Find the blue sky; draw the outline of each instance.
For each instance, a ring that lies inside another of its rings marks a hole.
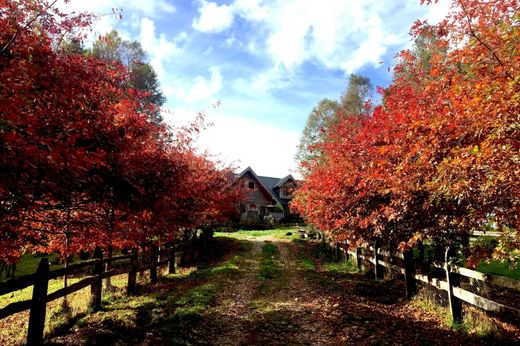
[[[392,66],[394,55],[411,44],[408,34],[411,24],[418,18],[436,22],[443,18],[449,7],[448,0],[429,7],[419,5],[419,0],[237,0],[217,1],[195,0],[71,0],[70,4],[60,4],[65,11],[88,11],[101,16],[93,27],[92,38],[116,28],[125,39],[140,41],[157,73],[167,100],[165,118],[171,125],[178,126],[191,121],[197,112],[205,111],[210,126],[199,136],[199,147],[240,169],[250,166],[260,175],[283,176],[296,171],[296,165],[293,159],[301,132],[312,107],[325,97],[337,100],[346,86],[348,75],[352,73],[367,75],[375,85],[387,86],[392,78],[387,67]],[[112,13],[112,9],[122,9],[123,19],[117,19]],[[218,99],[221,103],[216,109],[212,106]]]

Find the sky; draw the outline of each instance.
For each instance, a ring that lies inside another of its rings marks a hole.
[[[124,38],[140,42],[159,77],[163,92],[167,99],[163,116],[168,123],[174,126],[181,126],[193,120],[198,112],[205,112],[208,126],[199,136],[198,143],[201,150],[206,150],[223,162],[234,165],[238,171],[249,166],[259,175],[281,177],[298,172],[294,157],[301,133],[311,110],[323,98],[337,99],[346,87],[349,75],[353,73],[368,76],[374,85],[385,87],[389,85],[395,56],[400,50],[410,47],[409,28],[416,19],[427,19],[431,24],[440,21],[449,10],[449,0],[443,0],[431,6],[420,6],[420,0],[237,0],[218,1],[197,0],[73,0],[59,5],[65,12],[93,12],[99,19],[93,24],[91,40],[114,29]]]

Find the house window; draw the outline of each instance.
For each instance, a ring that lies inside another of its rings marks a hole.
[[[285,198],[291,198],[293,197],[294,187],[290,186],[284,185],[281,189],[280,197]]]
[[[248,185],[249,189],[252,189],[253,191],[254,187],[254,182],[249,182]]]

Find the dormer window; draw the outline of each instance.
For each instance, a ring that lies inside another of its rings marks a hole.
[[[292,198],[293,196],[294,188],[293,184],[286,184],[282,186],[280,190],[280,197],[285,198]]]

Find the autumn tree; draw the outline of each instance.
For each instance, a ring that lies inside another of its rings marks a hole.
[[[49,211],[46,215],[54,219],[62,217],[55,213],[51,215],[50,211],[60,209],[65,212],[67,220],[72,202],[92,183],[84,175],[88,164],[99,162],[102,154],[81,144],[83,139],[96,131],[95,125],[83,133],[81,124],[92,120],[96,125],[97,116],[105,113],[102,106],[98,112],[93,111],[101,102],[93,102],[92,95],[99,93],[100,89],[92,90],[88,82],[93,77],[98,78],[97,65],[92,61],[87,61],[75,54],[64,56],[58,54],[53,50],[56,41],[74,32],[70,28],[88,25],[90,17],[83,15],[72,17],[63,16],[46,2],[2,2],[0,19],[3,30],[0,36],[0,72],[3,83],[0,91],[4,104],[1,110],[0,155],[2,164],[0,198],[2,231],[0,236],[5,246],[2,256],[10,251],[17,254],[20,247],[38,243],[47,231],[39,221],[43,211]],[[99,83],[104,83],[107,79],[101,78]],[[58,23],[58,17],[65,18]],[[68,233],[66,227],[61,231]]]
[[[373,90],[373,85],[368,77],[354,74],[349,75],[348,86],[340,98],[340,103],[345,115],[356,114],[368,114],[371,108],[367,108],[367,102],[371,99]]]
[[[344,117],[361,115],[366,116],[370,110],[369,101],[372,91],[372,85],[368,77],[351,74],[349,77],[348,86],[341,96],[339,102],[325,98],[320,101],[312,110],[308,117],[305,128],[302,133],[295,158],[298,163],[309,162],[320,157],[321,153],[319,149],[319,144],[323,143],[326,136],[331,131],[342,121]]]
[[[3,29],[0,33],[0,77],[2,81],[0,92],[3,101],[0,116],[0,261],[14,262],[22,253],[31,251],[48,252],[57,251],[65,259],[79,251],[101,247],[108,251],[124,247],[142,248],[173,238],[184,227],[196,227],[222,217],[227,206],[226,171],[218,168],[205,156],[199,155],[191,143],[190,132],[198,132],[197,127],[172,133],[162,124],[151,121],[143,106],[148,93],[129,86],[130,70],[126,65],[101,59],[82,51],[82,28],[87,28],[93,17],[86,15],[64,15],[46,1],[28,1],[0,2],[0,24]],[[75,43],[66,46],[63,42]]]
[[[302,133],[295,158],[297,162],[302,162],[310,160],[314,157],[319,156],[319,154],[313,152],[315,144],[322,142],[327,128],[339,106],[338,102],[325,98],[320,101],[317,106],[314,107],[308,117],[305,128]]]
[[[470,234],[492,220],[498,229],[518,229],[518,179],[514,179],[518,169],[518,129],[513,125],[517,119],[519,84],[519,59],[513,47],[518,44],[518,1],[511,0],[494,2],[456,1],[447,19],[434,27],[418,21],[411,30],[419,47],[411,51],[403,51],[400,55],[392,84],[382,92],[384,103],[372,111],[370,116],[362,119],[353,128],[351,119],[341,121],[320,147],[324,157],[310,166],[310,172],[296,197],[294,207],[309,220],[339,239],[366,240],[383,240],[393,245],[400,244],[401,249],[412,246],[418,239],[432,239],[441,244],[465,243]],[[506,243],[518,247],[517,239],[509,234]]]
[[[116,64],[122,64],[127,67],[130,71],[128,86],[142,93],[140,105],[140,110],[149,115],[151,120],[157,124],[162,123],[162,117],[160,113],[160,108],[166,100],[161,90],[157,75],[151,64],[147,61],[147,57],[141,45],[138,41],[128,41],[121,38],[116,30],[110,32],[93,43],[92,53],[95,57],[108,62]]]

